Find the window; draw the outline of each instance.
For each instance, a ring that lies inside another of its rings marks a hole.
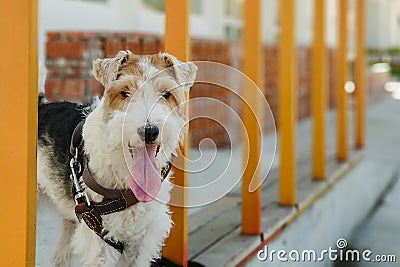
[[[161,12],[165,12],[165,0],[142,0],[145,6],[155,11]]]
[[[243,4],[243,0],[225,0],[225,13],[228,17],[240,19],[242,18]]]
[[[191,0],[191,13],[199,15],[199,14],[203,13],[203,7],[202,5],[203,1],[201,0]]]
[[[242,30],[241,28],[230,25],[226,25],[224,30],[225,32],[225,38],[228,39],[240,39],[242,36]]]

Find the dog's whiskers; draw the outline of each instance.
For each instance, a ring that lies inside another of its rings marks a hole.
[[[130,140],[128,143],[128,150],[130,154],[132,159],[133,159],[133,146],[130,144]]]
[[[114,152],[121,148],[122,146],[121,145],[117,145],[115,148],[110,151],[110,153]]]
[[[160,145],[158,145],[156,151],[155,156],[156,158],[158,154],[160,149]]]

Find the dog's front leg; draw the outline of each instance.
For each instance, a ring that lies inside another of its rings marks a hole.
[[[75,228],[75,221],[65,220],[63,222],[63,232],[56,251],[54,255],[53,260],[54,266],[59,267],[69,267],[70,265],[72,251],[71,246],[71,241]]]
[[[89,267],[113,267],[117,266],[118,259],[120,258],[120,253],[112,247],[106,243],[91,230],[83,222],[78,225],[72,240],[73,248],[73,253],[77,255],[84,266]]]
[[[138,235],[130,237],[130,245],[126,246],[125,250],[127,262],[129,267],[146,267],[150,266],[152,261],[156,260],[157,258],[161,257],[161,250],[164,243],[164,239],[168,236],[172,223],[170,216],[167,212],[167,207],[163,204],[158,203],[154,203],[154,210],[151,212],[154,217],[147,226],[143,234],[139,236]]]
[[[150,254],[149,256],[149,251],[143,251],[139,246],[135,246],[129,245],[125,247],[125,262],[126,260],[125,266],[134,267],[150,267],[153,258]],[[142,243],[143,239],[137,239]]]

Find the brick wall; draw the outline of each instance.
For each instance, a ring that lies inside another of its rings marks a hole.
[[[113,57],[118,51],[128,49],[137,54],[151,54],[163,51],[164,45],[161,36],[137,33],[52,32],[48,32],[47,36],[46,53],[46,65],[48,72],[45,88],[46,97],[50,102],[62,100],[77,102],[90,102],[94,95],[101,96],[104,89],[93,77],[91,70],[91,62],[95,59],[101,57]],[[212,61],[222,63],[240,69],[242,54],[240,42],[230,42],[202,39],[192,39],[191,48],[191,61]],[[240,143],[240,132],[229,136],[222,126],[235,124],[235,119],[221,111],[216,119],[222,122],[222,125],[214,120],[202,118],[190,122],[191,146],[197,146],[203,138],[212,138],[218,147],[226,147],[233,143]],[[310,92],[311,78],[311,65],[312,55],[309,47],[298,47],[298,120],[309,117],[311,110],[311,96]],[[276,46],[264,46],[264,93],[276,120],[279,106],[277,79],[278,75],[278,51]],[[222,87],[210,84],[198,83],[191,90],[191,98],[206,97],[217,99],[227,104],[240,114],[241,108],[240,102],[234,93]],[[335,51],[327,49],[328,73],[328,89],[327,100],[329,108],[335,108]],[[207,110],[217,110],[221,107],[209,105],[192,105],[191,114],[202,114]],[[206,75],[222,75],[200,69]],[[384,90],[372,89],[374,96]],[[266,124],[269,128],[264,128],[266,132],[271,130],[271,124]],[[381,82],[373,88],[381,86]]]
[[[136,33],[104,33],[82,32],[49,32],[47,36],[46,51],[46,66],[48,70],[45,86],[46,98],[51,102],[55,101],[90,102],[93,96],[101,96],[104,90],[101,84],[94,79],[91,71],[91,62],[95,59],[101,57],[113,57],[118,51],[128,49],[137,54],[153,54],[164,50],[163,40],[158,36]],[[212,61],[232,65],[230,46],[226,42],[201,39],[193,39],[191,48],[192,54],[192,60],[201,61]],[[212,119],[199,118],[190,122],[192,146],[197,146],[202,139],[208,137],[214,140],[218,147],[230,146],[230,142],[239,142],[239,136],[230,141],[229,137],[222,126]],[[220,100],[239,111],[240,107],[230,91],[218,86],[204,83],[195,85],[191,90],[191,98],[208,97]],[[214,109],[213,105],[205,107],[200,105],[197,109],[191,109],[192,114],[202,114],[201,108]],[[230,124],[231,118],[220,111],[221,117],[216,119]],[[219,75],[214,73],[210,75]]]
[[[240,133],[234,132],[228,133],[224,127],[231,126],[236,124],[230,113],[224,112],[222,105],[215,102],[208,101],[203,103],[197,102],[190,106],[190,118],[201,117],[190,122],[190,137],[192,146],[197,146],[202,139],[209,138],[213,140],[218,147],[228,147],[233,143],[240,142]],[[196,61],[211,61],[231,66],[235,64],[232,55],[232,46],[226,42],[222,41],[199,39],[191,39],[191,60]],[[214,99],[222,102],[231,107],[238,112],[240,112],[240,104],[233,93],[222,86],[204,82],[197,82],[192,88],[190,92],[190,98],[195,99],[201,97]],[[201,80],[206,81],[212,81],[217,80],[216,76],[221,80],[229,79],[226,77],[222,77],[224,74],[205,68],[199,68],[197,77]],[[209,110],[213,111],[210,118],[203,117],[211,112]]]
[[[302,120],[311,116],[311,88],[312,78],[311,73],[312,69],[312,53],[310,47],[297,47],[297,63],[298,67],[297,72],[298,85],[297,90],[298,102],[297,109],[298,120]],[[264,93],[276,121],[277,127],[279,127],[277,119],[278,117],[278,107],[279,103],[278,88],[278,48],[275,46],[264,46]],[[327,72],[328,76],[327,85],[327,105],[329,109],[333,109],[335,106],[335,59],[335,50],[327,50],[326,59],[328,63]]]
[[[90,102],[92,97],[98,95],[102,95],[104,88],[93,77],[91,70],[91,62],[95,59],[101,57],[113,57],[118,51],[128,49],[137,54],[151,54],[163,50],[163,44],[160,38],[156,36],[142,34],[120,33],[104,33],[82,32],[50,32],[47,34],[46,53],[47,80],[45,85],[46,97],[49,101],[56,101],[63,100],[75,102]]]

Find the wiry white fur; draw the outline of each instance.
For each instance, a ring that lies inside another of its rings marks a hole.
[[[107,188],[127,188],[130,175],[129,168],[136,157],[128,152],[128,144],[137,147],[145,147],[136,130],[147,122],[157,125],[161,131],[157,141],[160,145],[160,152],[156,159],[159,167],[164,166],[169,159],[171,154],[178,146],[180,131],[184,125],[184,119],[177,110],[170,110],[160,99],[160,93],[154,89],[157,84],[164,81],[149,79],[157,70],[148,59],[144,58],[139,64],[144,70],[143,78],[136,80],[140,85],[126,111],[115,110],[109,120],[104,119],[105,105],[104,98],[97,104],[95,109],[88,115],[83,129],[84,149],[90,160],[89,165],[90,170],[97,182]],[[172,223],[167,205],[156,200],[146,203],[139,203],[123,211],[103,216],[103,224],[110,236],[125,243],[124,253],[122,257],[117,251],[102,240],[83,223],[77,223],[74,212],[72,200],[67,201],[65,196],[59,197],[62,193],[61,186],[54,183],[52,171],[49,167],[48,160],[54,151],[38,148],[38,166],[39,188],[49,195],[66,219],[70,221],[65,228],[68,233],[61,242],[61,246],[56,254],[55,261],[56,266],[69,266],[69,232],[74,232],[72,238],[72,252],[77,254],[85,266],[117,266],[144,267],[149,266],[152,260],[159,257],[164,240],[168,236]],[[172,186],[169,182],[170,174],[163,183],[156,198],[169,201],[169,192]],[[103,197],[87,188],[87,192],[93,201],[101,201]],[[112,77],[116,76],[111,63],[106,66]],[[173,90],[188,90],[189,84]],[[98,67],[104,65],[104,62],[96,61]],[[102,81],[107,84],[111,84],[112,80]],[[116,62],[120,62],[122,57],[116,57]],[[75,231],[70,230],[76,223]],[[101,73],[96,72],[95,74],[100,77]]]
[[[73,221],[77,219],[74,213],[74,202],[66,197],[59,197],[65,195],[65,193],[62,184],[56,184],[52,181],[51,177],[55,176],[54,170],[51,167],[49,158],[54,157],[54,151],[38,146],[37,155],[37,172],[38,192],[45,193],[52,198],[59,199],[54,203],[64,218]]]

